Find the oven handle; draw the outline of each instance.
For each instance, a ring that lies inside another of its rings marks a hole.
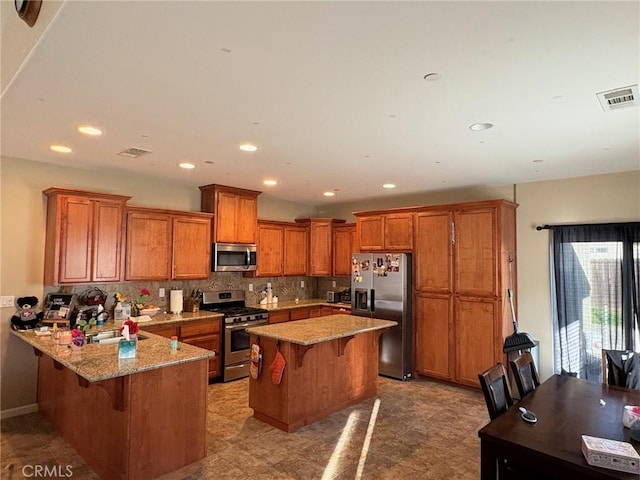
[[[237,324],[227,325],[226,324],[225,329],[230,330],[235,330],[243,328],[250,327],[266,325],[268,324],[268,320],[263,322],[248,322]]]

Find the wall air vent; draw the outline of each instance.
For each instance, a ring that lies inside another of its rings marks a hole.
[[[131,148],[126,149],[117,153],[117,155],[126,157],[131,158],[137,158],[141,156],[152,152],[149,150],[144,149],[135,147],[131,147]]]
[[[631,106],[637,106],[639,102],[638,84],[626,87],[618,88],[613,90],[602,92],[596,94],[601,106],[605,112],[619,109]]]

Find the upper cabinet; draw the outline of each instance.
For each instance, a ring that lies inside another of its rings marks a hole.
[[[355,253],[356,235],[356,228],[355,224],[338,225],[333,227],[333,276],[349,276],[351,273],[351,264],[352,254]]]
[[[201,191],[201,211],[215,214],[212,235],[212,241],[218,243],[240,243],[253,244],[257,243],[257,197],[261,192],[230,187],[213,184],[199,187]]]
[[[258,264],[256,276],[307,275],[309,257],[308,253],[309,243],[309,229],[305,226],[284,222],[258,220],[258,240],[257,244],[258,252]]]
[[[413,212],[391,212],[387,213],[375,212],[358,212],[354,214],[356,217],[356,237],[359,249],[361,252],[390,250],[388,251],[411,251],[413,247]]]
[[[212,215],[198,212],[182,212],[134,207],[127,207],[127,228],[125,280],[159,280],[207,279],[210,273],[211,243],[210,236]]]
[[[122,251],[125,203],[132,197],[53,187],[42,192],[48,197],[45,248],[44,285],[54,285],[94,282],[118,282],[122,280]]]
[[[333,254],[332,250],[333,244],[333,229],[334,225],[341,224],[345,222],[344,220],[325,218],[310,218],[308,219],[296,219],[296,222],[309,227],[309,275],[316,276],[331,276],[333,273]]]
[[[284,232],[283,225],[278,222],[258,221],[257,261],[257,265],[256,276],[279,276],[283,275],[284,242]]]
[[[284,263],[283,265],[284,275],[298,275],[302,276],[307,275],[309,268],[309,230],[306,226],[290,225],[284,226]]]

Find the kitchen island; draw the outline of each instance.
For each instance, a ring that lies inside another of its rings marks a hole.
[[[39,410],[101,478],[118,479],[151,479],[178,469],[204,457],[206,452],[207,363],[213,352],[180,342],[177,352],[171,352],[169,339],[146,332],[139,332],[136,358],[118,360],[118,344],[102,345],[98,343],[85,345],[79,350],[55,343],[51,336],[37,336],[34,331],[11,331],[14,335],[32,346],[38,358],[38,384],[37,399]]]
[[[373,396],[377,393],[379,336],[384,329],[394,326],[397,322],[347,315],[332,315],[246,329],[251,335],[251,343],[259,343],[263,350],[264,366],[261,374],[257,379],[249,378],[249,405],[254,411],[254,417],[287,432],[292,432],[358,402]],[[284,357],[286,364],[280,383],[274,384],[269,367],[274,359],[278,348]]]

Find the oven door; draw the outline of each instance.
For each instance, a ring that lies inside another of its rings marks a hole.
[[[246,332],[246,328],[268,324],[267,320],[262,321],[254,321],[235,324],[225,326],[225,340],[224,363],[225,367],[231,365],[249,361],[250,355],[250,335]]]

